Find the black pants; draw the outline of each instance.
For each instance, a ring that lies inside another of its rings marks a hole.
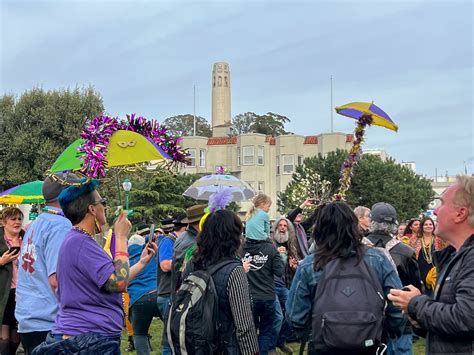
[[[46,340],[47,335],[50,331],[37,331],[39,332],[20,333],[21,342],[23,346],[25,353],[25,355],[30,355],[34,349],[36,347],[44,341]]]

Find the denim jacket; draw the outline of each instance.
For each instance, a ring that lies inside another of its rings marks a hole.
[[[310,254],[299,265],[292,283],[288,299],[286,303],[286,316],[288,321],[293,328],[299,339],[307,339],[311,330],[311,323],[313,300],[322,271],[314,272],[314,255]],[[386,300],[388,303],[385,311],[387,331],[391,334],[401,334],[405,324],[406,319],[399,309],[397,308],[387,299],[390,289],[398,289],[402,288],[402,284],[394,267],[388,259],[379,251],[373,248],[369,248],[364,257],[364,261],[373,269],[374,269],[382,287]]]

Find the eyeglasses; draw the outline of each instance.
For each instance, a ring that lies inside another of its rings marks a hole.
[[[105,207],[107,207],[107,200],[106,198],[102,198],[102,199],[91,204],[94,205],[101,204]]]

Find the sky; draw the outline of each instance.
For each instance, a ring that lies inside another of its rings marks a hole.
[[[362,1],[355,0],[215,1],[42,1],[0,0],[0,94],[19,94],[38,86],[46,90],[93,86],[102,96],[107,114],[123,117],[128,113],[135,113],[161,121],[168,117],[193,112],[193,86],[196,90],[196,114],[211,121],[211,76],[213,63],[220,61],[229,63],[231,75],[232,116],[249,111],[261,114],[272,111],[291,118],[286,130],[302,135],[315,135],[331,132],[331,107],[356,101],[375,102],[400,126],[397,133],[375,125],[367,129],[364,149],[382,148],[397,161],[414,161],[419,175],[474,173],[473,65],[473,1],[467,0],[426,1],[422,0]],[[355,121],[333,113],[334,132],[353,133]],[[331,106],[331,75],[333,84],[333,102]]]

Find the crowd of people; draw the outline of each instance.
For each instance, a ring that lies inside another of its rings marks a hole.
[[[412,343],[418,337],[426,337],[426,354],[474,354],[474,177],[462,177],[444,192],[434,220],[426,216],[399,223],[396,209],[388,203],[379,202],[370,207],[358,206],[354,208],[342,201],[319,203],[310,198],[272,223],[268,213],[273,200],[263,193],[256,196],[244,222],[234,212],[224,209],[208,212],[202,203],[187,209],[186,214],[163,219],[158,227],[141,223],[133,231],[125,211],[118,215],[113,226],[115,244],[109,252],[96,240],[106,222],[107,200],[101,197],[94,180],[82,184],[74,174],[69,174],[65,184],[52,176],[44,180],[43,192],[46,202],[42,214],[23,231],[23,212],[14,206],[1,210],[0,247],[0,316],[2,323],[0,354],[14,354],[18,347],[26,354],[120,354],[120,341],[125,322],[129,321],[129,348],[141,354],[276,354],[277,349],[290,355],[293,351],[288,343],[300,342],[300,353],[322,354],[412,354]],[[163,334],[151,334],[150,323],[157,317],[163,324]],[[162,336],[161,349],[151,349],[150,337]]]

